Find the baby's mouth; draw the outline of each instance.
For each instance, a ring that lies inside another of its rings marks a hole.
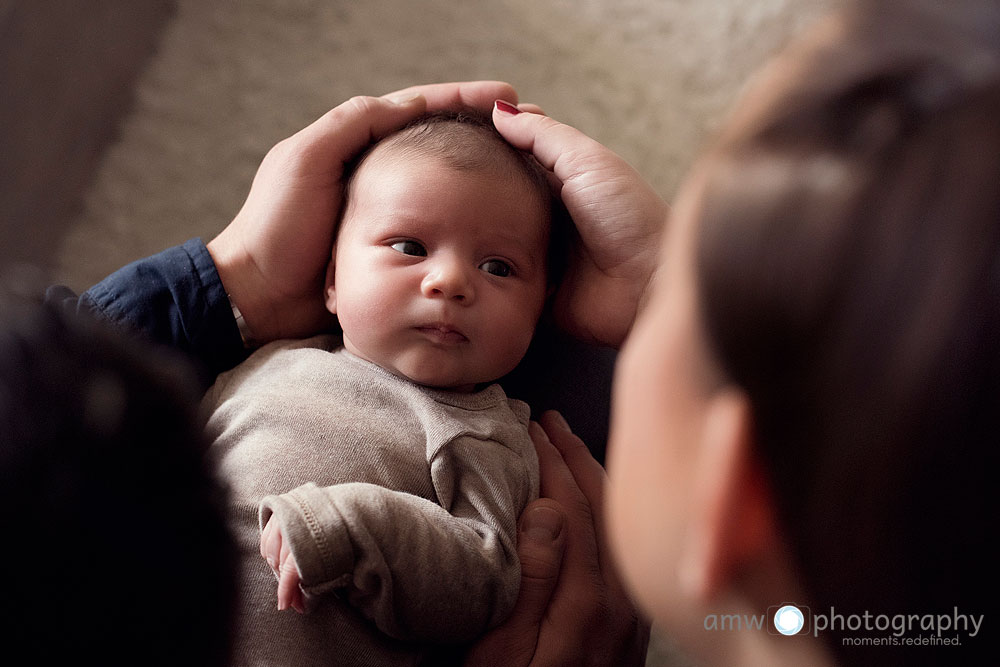
[[[460,331],[451,325],[439,323],[421,325],[414,328],[432,341],[440,344],[455,345],[468,342],[468,338]]]

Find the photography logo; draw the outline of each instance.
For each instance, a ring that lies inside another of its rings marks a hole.
[[[791,636],[807,632],[810,619],[810,612],[808,607],[786,603],[768,608],[768,623],[767,628],[769,633]]]

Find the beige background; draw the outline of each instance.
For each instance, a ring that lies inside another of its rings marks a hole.
[[[698,149],[709,139],[753,71],[800,29],[837,0],[215,0],[159,0],[154,18],[166,15],[152,42],[157,48],[131,84],[132,100],[96,159],[81,201],[66,224],[46,235],[23,220],[3,220],[7,235],[42,234],[50,250],[25,257],[48,278],[81,290],[125,263],[199,235],[208,240],[227,224],[243,201],[257,166],[269,147],[353,94],[380,94],[415,83],[482,78],[504,79],[516,85],[522,100],[538,103],[552,116],[581,128],[625,157],[669,200]],[[651,649],[649,665],[685,664],[659,636]],[[0,20],[16,5],[31,6],[19,0],[0,0]],[[83,71],[88,60],[68,60]]]
[[[536,102],[554,117],[577,126],[627,158],[668,200],[699,147],[706,141],[750,75],[799,28],[832,4],[830,0],[366,0],[180,0],[160,39],[159,49],[136,82],[134,105],[121,124],[117,141],[106,151],[84,201],[52,261],[53,278],[82,289],[124,263],[198,235],[210,239],[232,218],[244,199],[257,166],[269,147],[353,94],[380,94],[418,82],[494,78],[512,81],[524,101]]]

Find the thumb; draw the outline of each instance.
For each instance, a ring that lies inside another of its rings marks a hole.
[[[514,614],[520,617],[528,617],[532,624],[539,625],[558,581],[565,542],[564,525],[565,519],[561,509],[556,502],[548,499],[540,499],[529,505],[522,516],[518,542],[518,553],[521,564],[521,587]]]
[[[522,514],[517,548],[521,567],[521,585],[517,601],[508,619],[473,646],[466,659],[465,666],[506,665],[528,665],[534,655],[541,624],[557,585],[566,541],[565,516],[557,502],[543,498],[532,502]]]

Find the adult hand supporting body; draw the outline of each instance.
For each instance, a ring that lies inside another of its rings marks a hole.
[[[580,438],[573,434],[563,418],[557,412],[547,412],[530,428],[539,458],[542,497],[528,506],[522,514],[518,544],[522,570],[522,587],[511,617],[475,645],[466,659],[466,667],[501,665],[505,667],[538,667],[552,665],[644,665],[649,635],[649,624],[640,618],[622,586],[609,554],[603,506],[606,475]]]
[[[484,81],[411,87],[379,98],[359,96],[344,102],[302,130],[275,145],[262,161],[244,205],[231,223],[207,246],[229,297],[240,310],[256,343],[311,335],[332,323],[332,316],[325,309],[322,290],[335,230],[334,222],[341,206],[343,169],[369,142],[395,129],[427,110],[467,107],[489,110],[497,96],[517,96],[507,83]]]

